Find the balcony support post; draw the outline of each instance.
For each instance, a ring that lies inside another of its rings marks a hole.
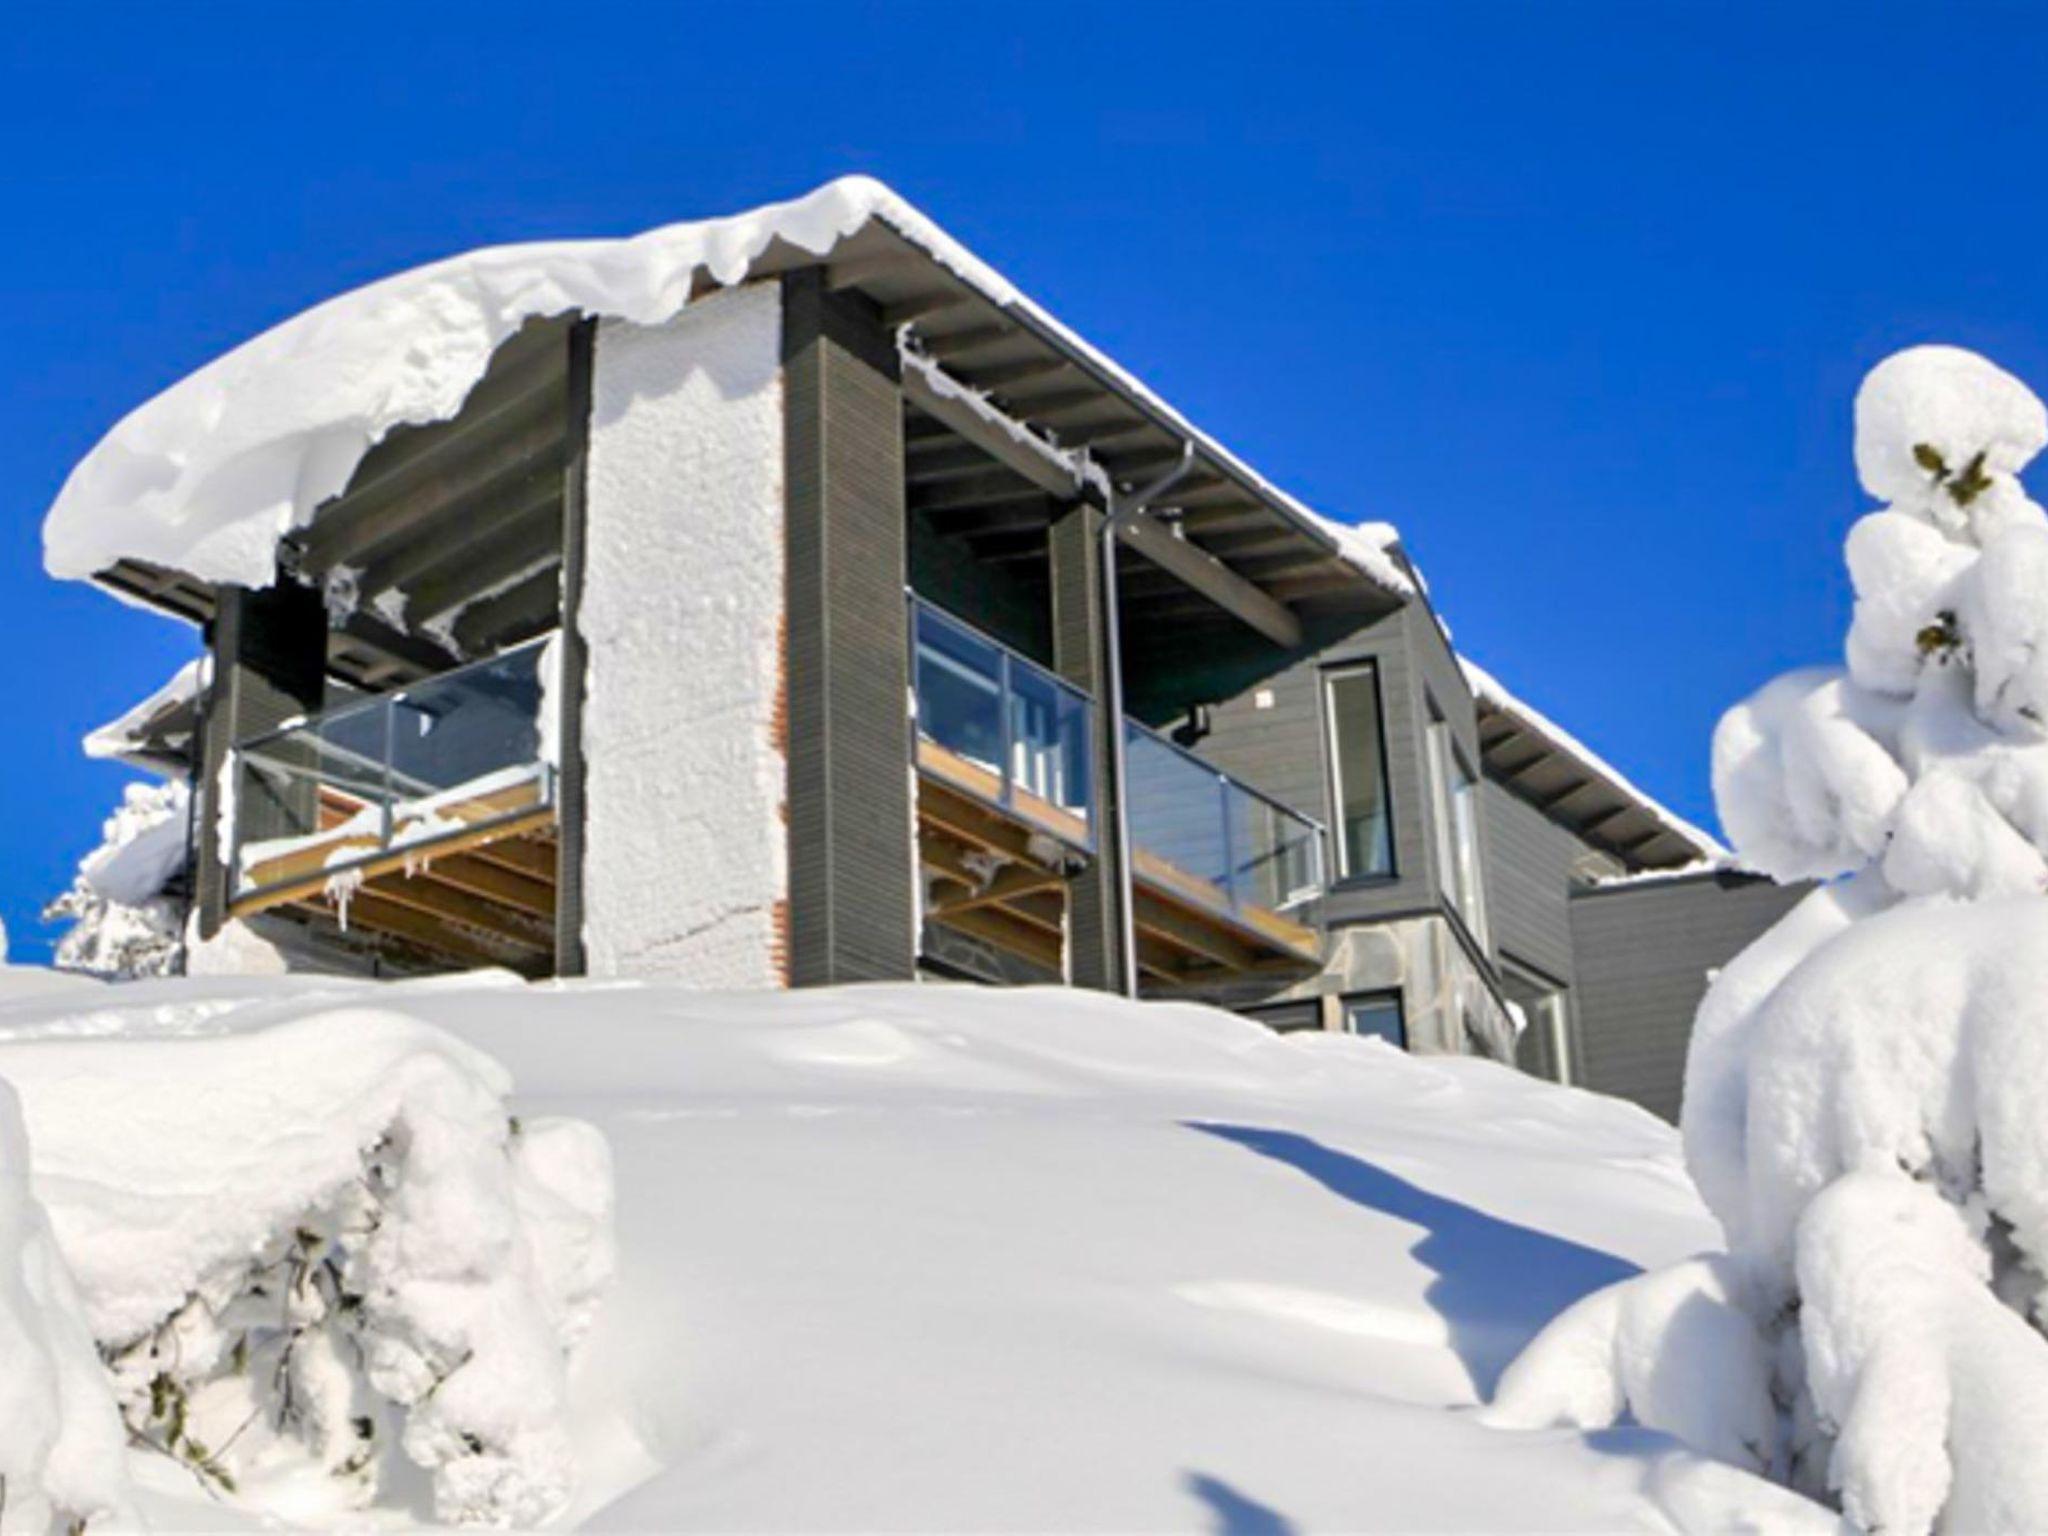
[[[212,939],[224,925],[230,900],[230,860],[224,857],[221,820],[228,806],[221,777],[235,743],[322,708],[328,617],[319,591],[283,578],[261,591],[228,585],[220,588],[206,634],[211,671],[200,735],[197,793],[201,803],[195,859],[195,908],[200,939]]]

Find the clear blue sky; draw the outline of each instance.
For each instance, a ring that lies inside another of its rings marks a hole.
[[[39,521],[70,466],[121,413],[231,345],[322,297],[413,263],[491,241],[627,231],[784,197],[848,170],[880,175],[1281,483],[1336,515],[1398,522],[1463,647],[1679,810],[1710,819],[1705,743],[1718,710],[1783,666],[1835,657],[1848,609],[1838,539],[1861,505],[1849,464],[1849,404],[1862,370],[1898,345],[1939,338],[1980,348],[2039,385],[2047,383],[2048,13],[2017,6],[1266,5],[380,5],[353,4],[16,7],[0,40],[0,135],[11,237],[0,243],[0,586],[12,710],[0,822],[0,905],[21,959],[47,952],[34,912],[64,885],[127,774],[83,762],[75,744],[192,653],[192,633],[40,573]]]

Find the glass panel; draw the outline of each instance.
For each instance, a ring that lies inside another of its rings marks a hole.
[[[916,611],[916,687],[919,731],[934,743],[992,774],[1001,772],[1003,726],[1001,696],[1002,653],[999,648],[922,605]]]
[[[546,703],[539,668],[545,640],[388,695],[324,713],[237,747],[233,823],[238,894],[321,876],[398,845],[422,842],[548,804],[552,786],[541,756],[540,717]]]
[[[1378,1037],[1399,1048],[1406,1048],[1405,1027],[1401,999],[1398,993],[1386,993],[1344,998],[1345,1027],[1349,1033]]]
[[[391,769],[393,785],[402,796],[429,796],[460,786],[470,786],[488,776],[520,771],[540,761],[540,718],[542,690],[534,653],[517,652],[409,687],[391,701]]]
[[[1090,805],[1087,702],[1046,675],[1013,660],[1011,678],[1011,773],[1015,789],[1085,819]]]
[[[1237,900],[1278,912],[1314,897],[1321,889],[1319,830],[1304,819],[1232,782],[1228,787],[1233,883]]]
[[[1126,721],[1126,776],[1129,798],[1130,835],[1134,847],[1195,883],[1190,893],[1213,899],[1228,902],[1230,873],[1234,861],[1227,843],[1222,799],[1224,782],[1218,775],[1135,724]]]
[[[926,762],[926,767],[956,785],[1020,813],[1070,843],[1088,847],[1092,839],[1092,713],[1089,698],[1052,674],[913,598],[917,711],[920,737],[957,759],[951,763]]]
[[[1346,879],[1392,875],[1394,868],[1387,788],[1385,779],[1381,705],[1376,669],[1369,666],[1333,675],[1328,682],[1328,703],[1335,782],[1339,870]]]

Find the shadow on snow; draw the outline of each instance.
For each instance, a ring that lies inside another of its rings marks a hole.
[[[1229,1124],[1186,1122],[1189,1128],[1230,1142],[1293,1168],[1349,1202],[1426,1229],[1411,1253],[1436,1275],[1425,1296],[1447,1325],[1450,1341],[1482,1398],[1490,1397],[1499,1374],[1528,1339],[1561,1310],[1588,1293],[1641,1272],[1638,1267],[1609,1253],[1493,1216],[1428,1191],[1368,1161],[1294,1133]]]

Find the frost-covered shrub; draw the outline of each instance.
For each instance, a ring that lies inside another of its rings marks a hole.
[[[1857,600],[1843,668],[1792,673],[1729,712],[1714,735],[1714,785],[1723,822],[1743,858],[1776,877],[1825,883],[1717,976],[1694,1023],[1682,1121],[1688,1167],[1728,1237],[1729,1255],[1632,1281],[1561,1314],[1504,1377],[1491,1414],[1497,1423],[1598,1425],[1629,1417],[1835,1502],[1864,1531],[2048,1530],[2048,1086],[2048,520],[2016,477],[2048,440],[2048,412],[2020,382],[1966,351],[1923,346],[1881,363],[1857,396],[1856,461],[1865,489],[1886,504],[1852,529],[1846,551]]]
[[[19,1085],[51,1227],[76,1279],[79,1307],[105,1361],[130,1442],[176,1460],[213,1493],[288,1519],[396,1498],[426,1470],[433,1515],[446,1522],[533,1525],[559,1512],[574,1489],[567,1414],[567,1359],[610,1275],[610,1162],[602,1136],[577,1121],[514,1122],[504,1109],[510,1082],[495,1061],[401,1014],[349,1007],[245,1033],[205,1038],[47,1039],[0,1045],[0,1073]]]
[[[55,946],[55,967],[119,979],[168,975],[174,971],[180,949],[181,904],[161,893],[186,862],[189,803],[187,787],[178,781],[153,785],[131,784],[104,827],[102,843],[82,861],[72,886],[45,909],[46,921],[70,920],[71,925]]]

